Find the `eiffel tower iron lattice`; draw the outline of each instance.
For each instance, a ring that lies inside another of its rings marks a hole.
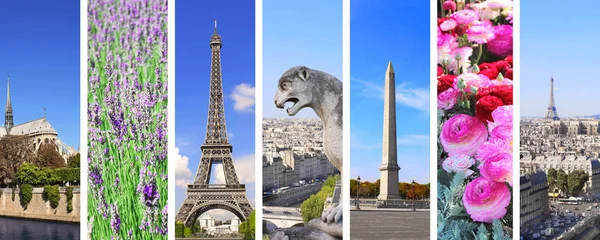
[[[545,118],[548,119],[559,120],[559,119],[555,105],[554,97],[554,93],[553,82],[554,82],[553,77],[551,77],[550,82],[550,95],[549,106],[548,106]]]
[[[217,32],[217,23],[215,19],[215,24],[214,33],[211,37],[210,45],[212,52],[212,58],[210,82],[210,95],[208,111],[208,117],[205,141],[201,147],[202,155],[193,184],[189,184],[187,190],[187,195],[176,216],[176,222],[183,222],[185,226],[191,227],[196,219],[207,211],[214,209],[223,209],[231,212],[243,221],[248,218],[253,209],[246,197],[246,193],[245,184],[240,184],[234,166],[232,156],[232,146],[228,141],[224,111],[224,105],[221,68],[220,51],[222,44],[220,35]],[[225,177],[225,184],[210,184],[211,169],[212,165],[218,163],[222,164]]]

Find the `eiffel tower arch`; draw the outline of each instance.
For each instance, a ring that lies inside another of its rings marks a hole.
[[[221,38],[217,33],[216,19],[214,33],[211,37],[210,45],[212,50],[212,57],[208,114],[208,118],[205,141],[201,147],[202,155],[193,184],[189,184],[186,197],[176,216],[176,221],[183,222],[185,226],[191,227],[196,219],[204,213],[210,210],[217,209],[227,210],[237,216],[240,220],[245,221],[253,210],[246,196],[245,184],[240,184],[235,169],[232,156],[232,146],[228,141],[224,111],[224,103],[222,85],[222,80],[220,58],[220,50],[222,45]],[[212,164],[222,164],[225,177],[225,184],[211,184],[210,180]]]

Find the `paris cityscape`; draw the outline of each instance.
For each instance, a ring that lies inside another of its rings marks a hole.
[[[264,118],[263,123],[263,157],[262,161],[263,171],[263,207],[264,233],[270,232],[276,228],[299,226],[305,226],[305,219],[310,219],[309,217],[303,218],[301,211],[303,203],[307,202],[304,208],[308,208],[308,200],[313,194],[318,194],[326,183],[327,179],[340,173],[328,160],[323,151],[322,123],[319,119],[303,118]],[[324,198],[319,202],[322,208]]]
[[[542,237],[554,239],[560,238],[590,239],[600,235],[600,228],[594,223],[599,219],[600,185],[600,128],[600,119],[596,116],[567,117],[563,118],[559,117],[555,101],[554,79],[552,76],[549,83],[550,97],[545,116],[541,118],[532,118],[522,117],[520,123],[520,190],[521,194],[520,211],[521,236],[525,239],[535,239]]]

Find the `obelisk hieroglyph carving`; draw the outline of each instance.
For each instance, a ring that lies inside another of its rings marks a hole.
[[[392,62],[390,60],[386,73],[384,96],[383,138],[382,145],[382,164],[380,168],[381,175],[380,182],[380,193],[377,199],[382,200],[395,199],[399,198],[398,179],[398,172],[400,168],[397,164],[396,122],[395,86],[395,74],[392,66]]]

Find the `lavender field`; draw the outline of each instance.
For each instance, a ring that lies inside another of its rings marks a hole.
[[[167,173],[167,0],[129,0],[113,1],[89,0],[88,7],[88,173],[88,239],[167,239],[167,218]]]

